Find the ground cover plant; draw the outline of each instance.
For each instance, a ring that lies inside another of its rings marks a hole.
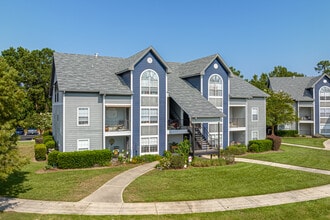
[[[330,165],[329,161],[330,155],[330,151],[320,150],[309,149],[291,146],[287,146],[282,144],[280,149],[282,151],[275,152],[271,152],[255,154],[248,154],[241,157],[252,159],[261,160],[280,163],[293,165],[306,167],[326,170],[330,170]]]
[[[323,142],[327,140],[327,138],[317,138],[299,137],[293,137],[295,138],[289,137],[282,137],[282,143],[286,143],[302,145],[316,147],[324,148]]]
[[[195,200],[234,197],[280,192],[311,187],[330,183],[330,176],[278,168],[254,164],[242,163],[228,166],[221,166],[197,168],[193,167],[181,170],[154,170],[138,178],[127,187],[124,192],[124,202],[153,202],[172,201]]]
[[[146,219],[151,220],[170,220],[174,219],[187,220],[200,220],[211,219],[209,220],[218,219],[226,220],[239,219],[265,219],[269,220],[288,219],[329,219],[330,213],[330,198],[326,198],[317,200],[297,203],[288,204],[277,206],[273,206],[249,209],[220,212],[204,213],[189,214],[169,215],[140,215],[132,216],[133,215],[126,216],[101,216],[67,215],[46,215],[22,213],[6,212],[0,214],[0,219],[13,220],[19,219],[30,220],[40,219],[47,220],[65,220],[69,219],[74,220],[87,220],[91,219],[96,220],[124,220],[128,219],[133,220],[142,220]]]

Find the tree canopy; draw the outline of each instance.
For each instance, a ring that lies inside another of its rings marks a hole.
[[[323,61],[318,62],[316,67],[314,68],[318,73],[325,74],[330,74],[330,61],[328,60],[321,60]]]
[[[19,169],[25,162],[18,154],[16,147],[15,148],[17,139],[14,134],[15,128],[18,122],[22,116],[25,94],[21,87],[17,83],[18,74],[16,70],[7,64],[4,58],[0,57],[0,124],[0,181],[4,181],[14,171]]]
[[[272,134],[274,134],[275,126],[279,125],[293,122],[297,120],[297,115],[296,117],[294,109],[293,107],[294,101],[287,93],[280,91],[282,92],[277,92],[271,91],[269,90],[268,92],[270,96],[266,98],[266,124],[272,128]]]
[[[240,70],[238,70],[231,66],[230,68],[229,66],[229,68],[233,74],[241,78],[245,77],[241,74]]]

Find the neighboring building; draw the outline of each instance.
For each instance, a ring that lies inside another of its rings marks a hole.
[[[189,138],[193,145],[194,152],[211,152],[219,146],[226,147],[232,143],[241,143],[245,144],[252,139],[264,139],[266,135],[266,94],[242,79],[233,75],[219,55],[214,55],[184,63],[165,62],[154,49],[150,47],[128,58],[123,58],[55,53],[53,64],[52,79],[53,135],[60,151],[68,151],[102,149],[117,149],[130,152],[132,156],[147,154],[160,154],[169,149],[172,142],[180,142],[185,138]]]
[[[281,91],[288,93],[292,98],[295,101],[294,108],[299,121],[291,124],[281,125],[277,128],[280,130],[297,130],[300,135],[311,135],[320,134],[328,136],[330,135],[330,77],[325,75],[314,77],[273,77],[269,78],[269,88],[276,92]]]

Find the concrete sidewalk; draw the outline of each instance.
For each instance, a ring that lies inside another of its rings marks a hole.
[[[158,161],[150,163],[148,163],[128,170],[116,176],[102,186],[97,190],[82,200],[80,201],[83,202],[104,202],[119,203],[123,203],[123,200],[122,195],[125,188],[133,181],[138,177],[155,168],[156,164],[158,164]]]
[[[96,191],[89,196],[78,202],[67,202],[45,201],[4,198],[0,198],[0,211],[10,211],[28,213],[51,214],[67,214],[90,215],[148,215],[196,213],[207,212],[225,211],[285,204],[319,199],[329,197],[330,195],[330,184],[322,186],[299,190],[262,195],[219,199],[191,201],[171,202],[137,203],[124,203],[122,199],[122,193],[125,187],[137,177],[153,169],[157,162],[142,165],[124,172],[109,181]],[[247,159],[237,158],[237,161],[260,164],[298,170],[315,173],[320,173],[330,175],[329,171],[324,171],[282,164]]]

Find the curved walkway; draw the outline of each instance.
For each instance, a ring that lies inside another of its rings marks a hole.
[[[180,214],[191,213],[212,212],[243,209],[285,204],[313,200],[330,197],[330,184],[322,186],[285,192],[262,195],[231,198],[193,201],[169,202],[137,203],[124,203],[122,199],[122,193],[125,187],[136,178],[152,169],[157,162],[142,165],[124,172],[109,181],[96,191],[89,196],[78,202],[44,201],[9,198],[0,198],[0,211],[9,211],[29,213],[50,214],[68,214],[91,215],[143,215]],[[237,158],[237,161],[262,164],[266,165],[298,170],[315,173],[315,172],[330,175],[329,171],[320,170],[281,164],[254,160]]]

